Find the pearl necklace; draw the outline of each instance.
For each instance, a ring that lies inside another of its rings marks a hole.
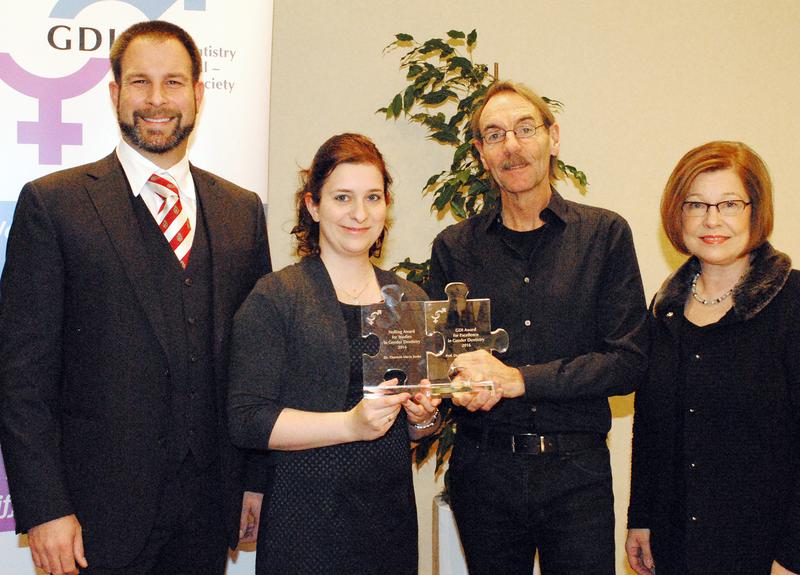
[[[718,304],[728,298],[732,293],[735,287],[735,285],[718,297],[710,300],[705,299],[700,296],[697,291],[697,281],[701,274],[701,272],[697,272],[694,276],[691,283],[691,292],[694,299],[703,305],[709,306]]]

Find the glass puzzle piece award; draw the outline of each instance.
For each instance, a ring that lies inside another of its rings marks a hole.
[[[466,393],[487,390],[494,392],[494,383],[490,381],[473,381],[463,375],[451,378],[450,366],[455,356],[461,353],[482,349],[504,352],[508,346],[508,336],[504,329],[491,330],[489,299],[466,300],[468,289],[464,283],[449,283],[445,289],[448,299],[444,301],[403,301],[399,285],[383,286],[384,303],[362,307],[362,337],[379,339],[378,352],[374,355],[362,354],[365,398],[407,392],[413,395],[420,392],[432,397],[450,397],[454,393]],[[378,384],[394,377],[398,377],[398,384],[389,386]],[[420,385],[420,381],[426,378],[432,381],[430,385]]]
[[[397,377],[399,384],[406,384],[418,385],[422,379],[427,378],[427,354],[441,353],[443,339],[437,334],[428,334],[425,330],[425,318],[424,301],[402,301],[402,293],[398,285],[388,285],[381,288],[384,298],[383,303],[363,306],[361,319],[362,337],[378,337],[378,350],[376,356],[362,354],[363,380],[366,386],[374,386],[385,380]]]
[[[443,353],[427,355],[427,377],[433,382],[449,380],[452,376],[450,368],[454,358],[459,354],[482,349],[503,353],[508,349],[509,341],[507,332],[502,329],[491,330],[491,303],[488,298],[476,299],[466,299],[469,289],[466,284],[459,282],[451,282],[445,288],[447,301],[433,301],[425,302],[426,330],[431,333],[439,333],[444,339],[444,348]]]

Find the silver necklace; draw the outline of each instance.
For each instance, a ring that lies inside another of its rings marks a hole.
[[[694,299],[703,305],[709,306],[718,304],[728,298],[732,293],[735,287],[735,285],[718,297],[710,300],[705,299],[700,296],[697,291],[697,282],[702,272],[697,272],[694,276],[691,283],[691,292]]]
[[[364,292],[371,282],[372,278],[372,268],[367,272],[367,278],[365,283],[357,293],[354,293],[349,290],[345,289],[345,292],[348,297],[350,297],[354,305],[360,305],[360,297]]]

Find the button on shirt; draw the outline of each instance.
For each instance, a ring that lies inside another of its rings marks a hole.
[[[509,334],[509,351],[497,355],[505,364],[520,368],[525,381],[525,396],[502,400],[489,412],[470,413],[458,408],[455,415],[460,425],[485,426],[504,432],[608,432],[611,421],[607,397],[632,393],[646,369],[644,320],[646,311],[642,284],[629,225],[614,212],[566,201],[554,190],[548,207],[540,214],[546,225],[536,230],[528,250],[502,222],[500,206],[447,228],[434,240],[428,289],[431,300],[442,300],[446,283],[460,281],[470,286],[469,297],[491,299],[492,328],[504,328]]]
[[[196,229],[196,222],[197,206],[195,185],[191,175],[188,157],[184,156],[179,162],[166,170],[158,166],[143,156],[123,140],[120,140],[116,150],[116,154],[122,166],[134,196],[141,196],[151,214],[159,224],[157,215],[163,200],[150,187],[145,185],[150,176],[155,173],[173,182],[179,189],[182,209],[187,212],[192,230]]]

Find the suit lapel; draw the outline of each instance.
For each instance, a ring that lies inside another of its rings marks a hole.
[[[228,238],[228,228],[226,224],[226,216],[224,199],[215,181],[206,175],[203,171],[191,166],[191,172],[194,182],[199,205],[206,228],[212,279],[212,305],[214,342],[213,346],[215,371],[219,374],[219,370],[222,366],[222,343],[225,339],[226,319],[228,312],[224,303],[221,299],[226,292],[225,283],[231,281],[230,273],[227,274],[225,258],[217,256],[224,252],[223,248]]]
[[[159,301],[159,295],[149,268],[150,256],[145,248],[144,243],[130,199],[130,189],[123,170],[114,153],[97,163],[88,175],[93,179],[86,185],[87,192],[92,202],[128,277],[138,300],[144,311],[162,348],[169,358],[166,329]]]

